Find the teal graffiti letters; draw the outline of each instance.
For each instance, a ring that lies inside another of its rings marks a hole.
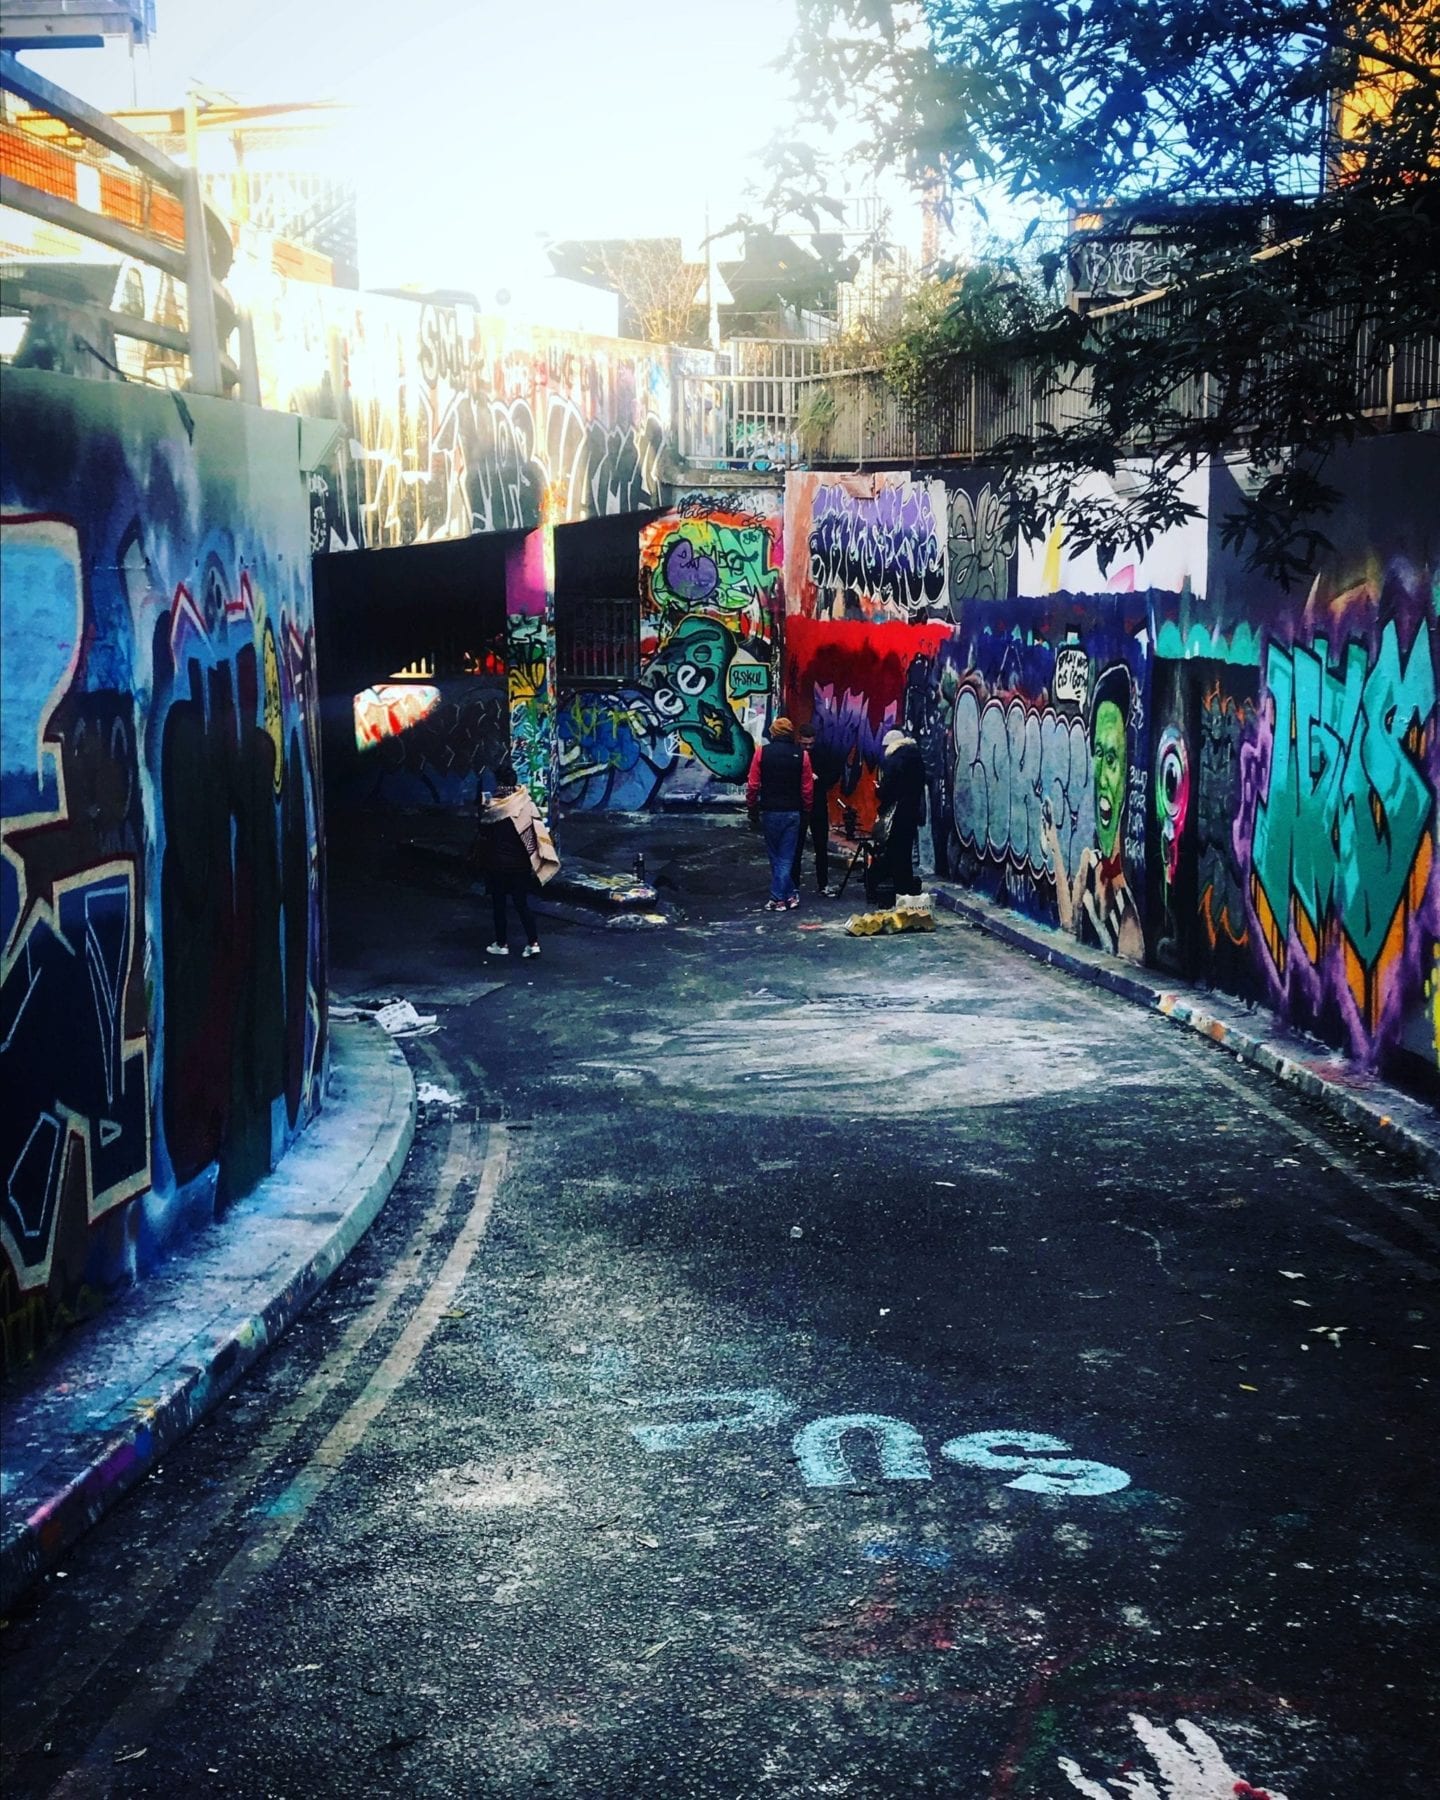
[[[1378,960],[1407,887],[1434,807],[1433,795],[1418,760],[1418,741],[1435,708],[1435,677],[1428,637],[1420,631],[1403,657],[1394,622],[1386,625],[1374,663],[1367,672],[1364,647],[1349,643],[1338,668],[1331,669],[1329,642],[1317,637],[1312,649],[1269,647],[1265,679],[1275,711],[1269,777],[1257,806],[1252,849],[1253,890],[1277,965],[1283,974],[1285,930],[1293,908],[1313,945],[1332,916],[1338,920],[1356,955],[1368,970]]]

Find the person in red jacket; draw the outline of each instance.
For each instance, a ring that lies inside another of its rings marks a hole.
[[[795,742],[792,722],[782,715],[772,723],[769,743],[756,749],[747,780],[747,803],[752,819],[759,818],[771,867],[770,896],[764,909],[775,913],[799,907],[799,895],[794,874],[802,817],[808,817],[813,803],[813,774],[808,754]]]

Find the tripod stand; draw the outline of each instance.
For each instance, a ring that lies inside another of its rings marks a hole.
[[[837,897],[842,897],[852,875],[858,866],[862,865],[862,883],[867,878],[874,859],[878,852],[878,848],[869,836],[860,836],[857,841],[856,846],[838,890]]]

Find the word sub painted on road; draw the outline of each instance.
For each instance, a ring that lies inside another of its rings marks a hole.
[[[943,1443],[938,1454],[960,1467],[1013,1475],[1005,1485],[1026,1492],[1068,1497],[1094,1497],[1116,1492],[1130,1485],[1130,1474],[1111,1465],[1067,1455],[1070,1444],[1047,1434],[1010,1430],[993,1430],[958,1436]],[[906,1421],[885,1414],[823,1415],[800,1428],[793,1440],[793,1456],[808,1487],[845,1488],[858,1482],[845,1441],[856,1433],[870,1440],[881,1481],[927,1482],[934,1478],[932,1464],[921,1433]],[[685,1390],[646,1397],[642,1404],[652,1407],[738,1407],[744,1410],[705,1417],[629,1426],[630,1434],[650,1452],[677,1452],[706,1437],[770,1429],[797,1410],[777,1390],[761,1389]]]

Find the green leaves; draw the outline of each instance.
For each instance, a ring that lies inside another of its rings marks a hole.
[[[1165,302],[1086,318],[1054,291],[1065,256],[1047,248],[1029,276],[1004,257],[917,298],[886,352],[887,375],[912,402],[980,371],[989,381],[1052,386],[1053,407],[1001,448],[1035,524],[1089,471],[1108,469],[1128,450],[1155,458],[1154,482],[1110,511],[1087,504],[1069,528],[1107,553],[1118,531],[1154,532],[1173,514],[1182,477],[1197,457],[1243,446],[1270,473],[1249,492],[1233,527],[1261,568],[1292,578],[1314,549],[1313,508],[1326,500],[1318,470],[1327,447],[1371,427],[1389,363],[1408,333],[1433,332],[1440,312],[1440,8],[1410,0],[1035,0],[800,0],[800,30],[790,59],[803,114],[862,121],[877,164],[945,172],[984,220],[978,189],[1001,185],[1013,202],[1107,213],[1116,241],[1164,229],[1173,245]],[[830,207],[823,157],[783,167],[785,199]],[[1032,223],[1017,248],[1035,244]]]

